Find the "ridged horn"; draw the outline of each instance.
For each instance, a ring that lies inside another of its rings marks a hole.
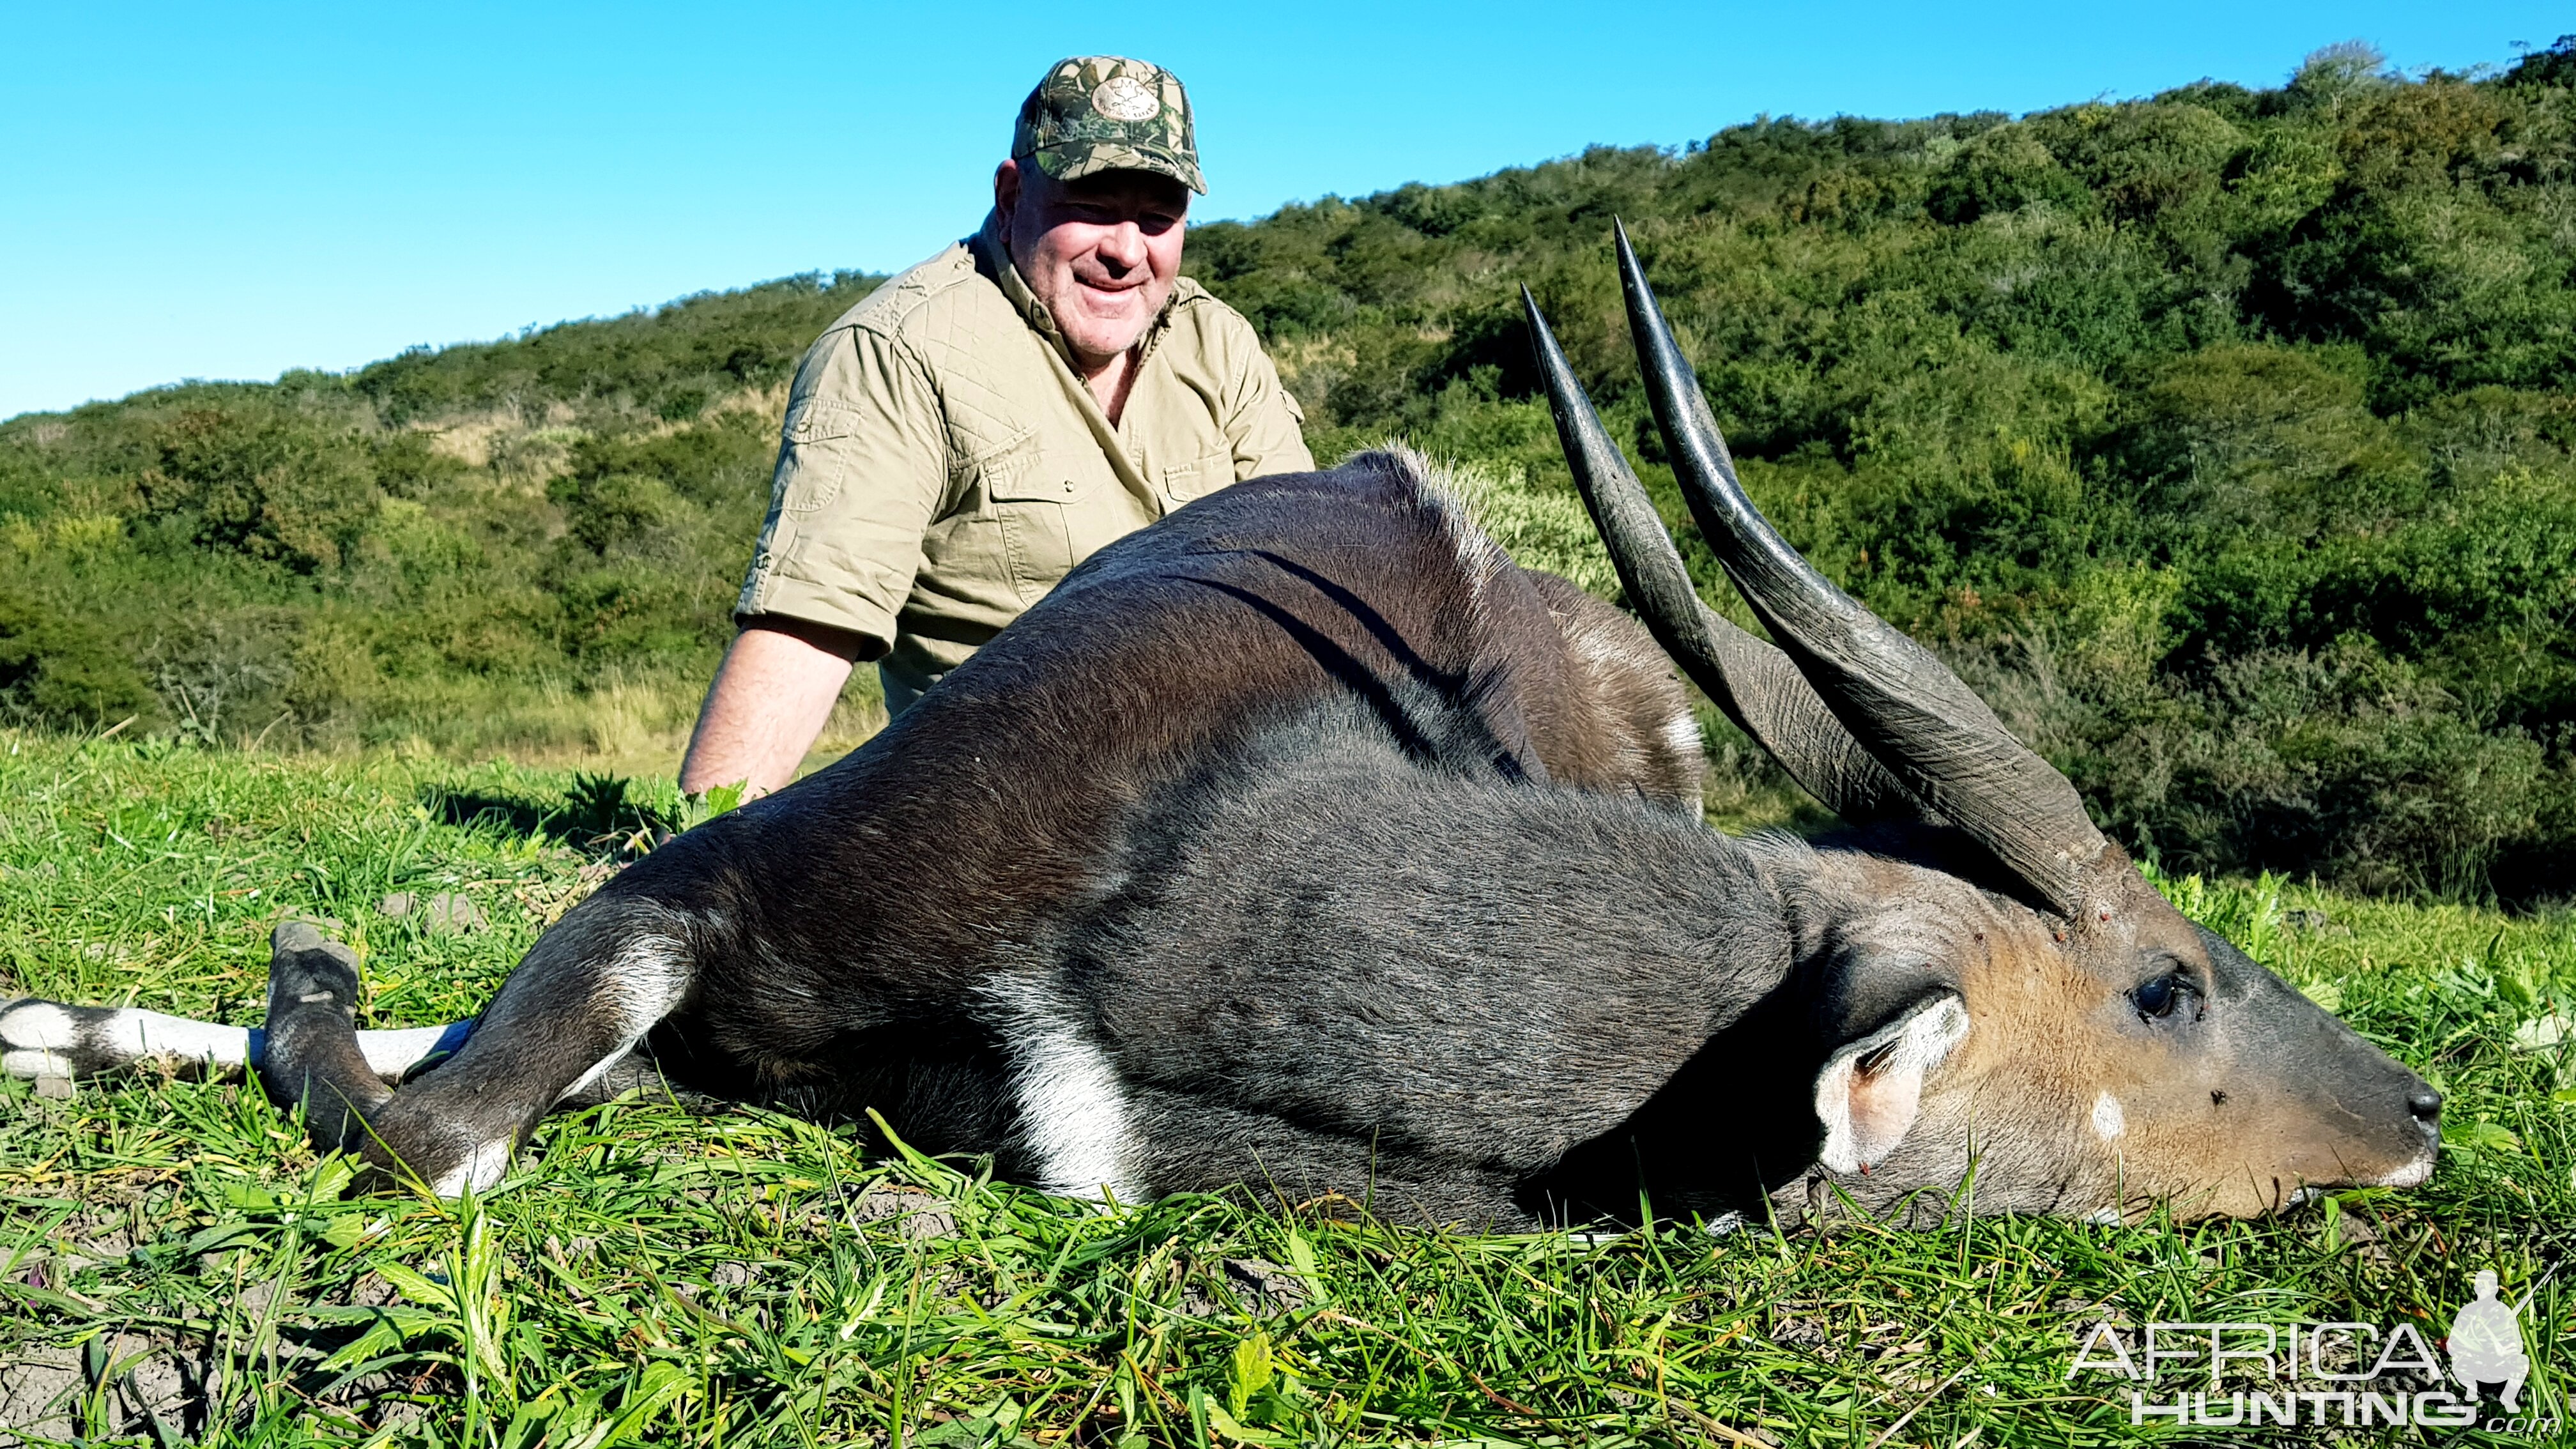
[[[1727,716],[1819,802],[1854,824],[1893,820],[1926,821],[1930,816],[1840,724],[1787,656],[1728,621],[1701,601],[1651,500],[1602,424],[1529,290],[1523,287],[1524,302],[1558,433],[1576,484],[1629,599],[1661,647]]]
[[[1842,726],[1921,804],[1964,830],[2058,913],[2072,917],[2082,908],[2086,880],[2110,851],[2069,781],[2005,729],[1982,699],[1925,649],[1850,598],[1784,541],[1746,496],[1692,369],[1671,335],[1623,227],[1617,227],[1617,248],[1631,329],[1652,407],[1692,515],[1740,593]]]

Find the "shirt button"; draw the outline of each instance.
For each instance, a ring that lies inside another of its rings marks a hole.
[[[1076,486],[1074,480],[1066,479],[1063,483],[1064,491],[1068,494],[1072,494],[1075,490]]]

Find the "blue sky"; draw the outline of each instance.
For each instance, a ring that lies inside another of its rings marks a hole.
[[[1291,200],[1463,178],[1604,142],[1678,144],[1755,116],[2011,111],[2148,93],[2203,77],[2273,85],[2319,45],[2363,38],[2403,68],[2503,63],[2576,27],[2576,12],[2556,3],[1817,4],[1299,4],[1195,6],[777,5],[102,5],[0,1],[0,418],[184,378],[268,378],[289,367],[350,368],[417,343],[464,341],[822,267],[900,268],[974,225],[1018,100],[1055,56],[1106,50],[1158,59],[1191,85],[1211,187],[1199,217],[1251,217]]]

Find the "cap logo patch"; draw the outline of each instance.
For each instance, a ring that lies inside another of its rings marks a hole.
[[[1133,77],[1121,74],[1102,83],[1091,92],[1091,104],[1101,115],[1115,121],[1130,123],[1152,119],[1161,112],[1161,102]]]

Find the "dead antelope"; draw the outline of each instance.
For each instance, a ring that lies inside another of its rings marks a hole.
[[[1530,304],[1554,412],[1578,482],[1647,631],[1558,578],[1517,568],[1402,454],[1229,488],[1102,552],[865,748],[801,783],[685,834],[612,880],[540,941],[476,1023],[406,1034],[353,1031],[357,979],[346,953],[294,928],[280,933],[266,1033],[22,1001],[0,1016],[11,1071],[95,1072],[154,1049],[255,1066],[282,1101],[302,1103],[317,1138],[444,1194],[491,1184],[548,1110],[648,1079],[845,1118],[873,1107],[919,1147],[994,1154],[1004,1174],[1065,1193],[1141,1197],[1241,1187],[1293,1201],[1339,1191],[1395,1217],[1503,1228],[1654,1210],[1712,1215],[1839,1188],[1873,1211],[1974,1179],[1974,1210],[2125,1216],[2166,1200],[2182,1215],[2263,1213],[2325,1184],[2420,1184],[2434,1165],[2440,1098],[2424,1082],[2163,900],[2089,820],[2074,790],[1926,651],[1858,606],[1790,549],[1753,507],[1622,235],[1625,292],[1655,411],[1699,526],[1777,647],[1730,626],[1695,596],[1671,541]],[[1666,655],[1853,831],[1830,841],[1724,837],[1698,823],[1699,739]]]

